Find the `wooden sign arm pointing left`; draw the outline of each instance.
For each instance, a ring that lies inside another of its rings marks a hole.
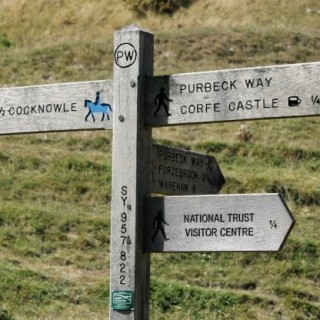
[[[112,116],[113,112],[113,83],[109,80],[98,81],[65,83],[38,86],[3,88],[0,89],[0,134],[10,134],[42,132],[84,130],[112,129],[113,123]]]

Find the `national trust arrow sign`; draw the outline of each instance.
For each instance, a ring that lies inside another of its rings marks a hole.
[[[58,131],[79,130],[112,129],[112,81],[101,81],[66,83],[39,86],[2,88],[0,90],[0,134],[41,132]]]
[[[150,77],[147,82],[147,125],[153,127],[180,124],[214,122],[258,119],[309,116],[320,116],[320,63],[311,63],[241,69],[172,75],[168,76]]]
[[[152,183],[152,192],[173,195],[212,194],[218,194],[225,181],[217,162],[214,157],[184,150],[160,145],[152,145],[152,163],[151,167]]]
[[[277,251],[281,249],[294,224],[294,220],[284,201],[279,194],[241,194],[237,195],[178,196],[164,197],[149,197],[145,199],[144,216],[144,250],[148,252],[184,252],[219,251]]]

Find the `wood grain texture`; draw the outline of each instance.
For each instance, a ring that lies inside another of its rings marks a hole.
[[[152,75],[153,69],[153,35],[133,26],[121,30],[115,34],[114,73],[114,111],[112,177],[112,192],[110,262],[110,298],[114,290],[126,290],[134,293],[134,309],[123,312],[110,308],[110,320],[149,319],[149,301],[150,261],[149,254],[144,253],[142,248],[143,198],[150,194],[151,130],[144,127],[145,112],[144,106],[145,74]]]
[[[152,127],[181,124],[245,120],[310,116],[320,116],[320,63],[311,63],[241,69],[172,75],[149,78],[147,89],[147,125]],[[166,113],[164,103],[168,108],[169,117]]]
[[[206,155],[181,149],[153,144],[152,147],[152,163],[151,167],[152,183],[152,192],[171,195],[213,194],[218,194],[225,181],[219,166],[215,158],[211,156]]]
[[[279,251],[294,224],[294,220],[284,201],[279,194],[239,194],[235,195],[181,196],[145,198],[144,224],[144,249],[148,252],[188,252],[211,251]]]
[[[80,130],[112,129],[112,112],[108,108],[109,121],[106,114],[102,122],[102,112],[94,113],[95,122],[91,114],[87,117],[90,108],[85,107],[85,100],[90,100],[94,103],[99,92],[101,103],[110,104],[112,109],[113,103],[113,84],[111,80],[100,81],[67,83],[38,86],[4,88],[0,89],[0,134],[28,133],[37,132]]]

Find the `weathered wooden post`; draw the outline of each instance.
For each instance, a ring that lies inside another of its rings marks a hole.
[[[114,109],[112,181],[111,237],[110,272],[110,320],[149,319],[149,303],[150,259],[149,254],[143,253],[142,247],[143,241],[143,197],[150,195],[150,176],[151,130],[145,127],[145,106],[144,102],[145,90],[145,75],[153,76],[153,35],[142,30],[135,26],[130,26],[115,33],[114,70]]]

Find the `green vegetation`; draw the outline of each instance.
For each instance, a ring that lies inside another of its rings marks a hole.
[[[192,2],[192,0],[124,0],[124,2],[128,5],[131,10],[140,16],[145,16],[151,11],[161,14],[172,14],[178,10],[179,9],[184,7],[188,7]]]
[[[153,254],[151,260],[151,320],[185,319],[260,319],[320,319],[320,240],[319,236],[320,176],[320,117],[168,127],[152,130],[156,142],[198,151],[215,156],[227,181],[221,193],[244,193],[281,192],[296,219],[296,225],[280,253],[227,253]],[[135,22],[155,33],[155,75],[289,63],[320,61],[319,21],[320,6],[317,0],[284,1],[272,0],[251,1],[247,0],[198,0],[174,13],[171,17],[150,13],[138,19],[121,1],[54,0],[5,0],[0,2],[0,87],[103,79],[112,77],[113,53],[113,31]],[[107,131],[0,136],[0,320],[107,319],[109,304],[109,262],[112,132]],[[238,134],[241,125],[246,125],[248,139]]]

